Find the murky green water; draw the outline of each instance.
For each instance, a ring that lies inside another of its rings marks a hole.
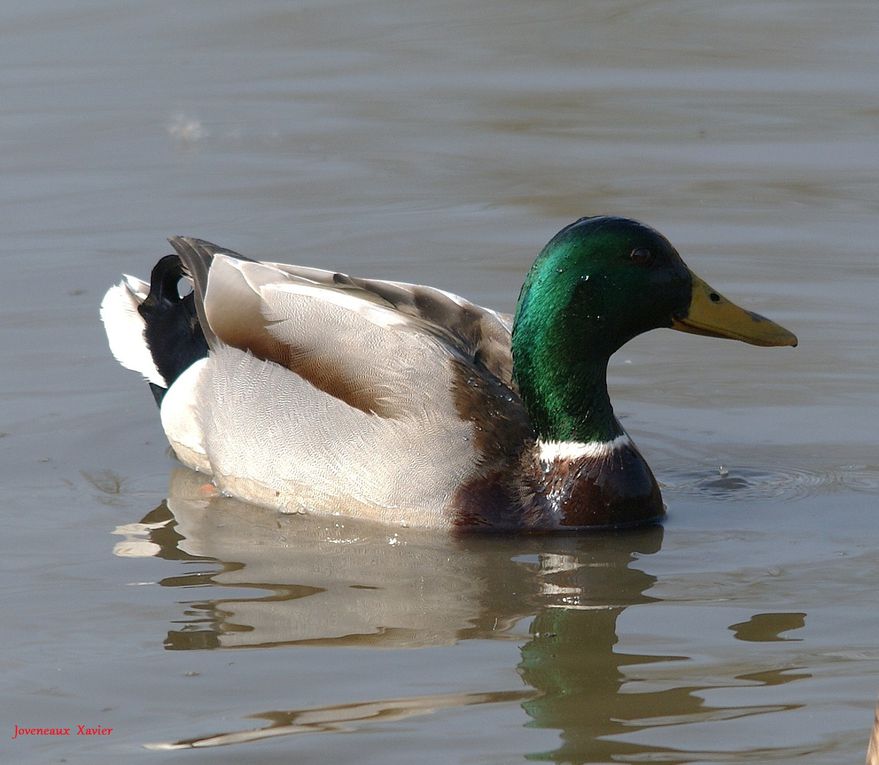
[[[559,763],[836,763],[864,761],[879,682],[876,583],[879,579],[879,406],[876,291],[879,152],[879,8],[873,3],[428,2],[68,3],[42,1],[0,7],[0,217],[3,233],[0,297],[0,482],[6,519],[3,535],[2,759],[9,762],[514,763],[528,758]],[[661,331],[631,342],[611,363],[616,407],[662,483],[670,514],[664,527],[631,534],[531,539],[465,539],[273,513],[206,495],[168,456],[150,393],[110,358],[96,314],[101,294],[123,272],[145,275],[170,234],[196,234],[251,255],[440,286],[509,312],[531,259],[556,230],[577,216],[607,212],[641,218],[667,234],[693,268],[725,294],[797,331],[800,348],[767,350]],[[72,727],[72,737],[12,737],[15,727]],[[108,736],[76,736],[77,725],[113,727]]]

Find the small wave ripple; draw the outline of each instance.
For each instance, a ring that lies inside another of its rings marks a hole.
[[[857,465],[846,465],[821,469],[812,469],[789,466],[766,468],[723,466],[698,471],[674,472],[662,472],[660,483],[665,493],[713,497],[717,499],[740,500],[771,499],[796,500],[818,495],[845,492],[879,493],[879,466]]]

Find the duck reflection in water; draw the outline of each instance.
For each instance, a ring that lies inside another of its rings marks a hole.
[[[654,601],[648,593],[656,578],[631,565],[635,559],[659,551],[664,530],[658,526],[620,534],[457,539],[423,530],[397,529],[323,517],[287,516],[224,497],[205,497],[202,476],[180,468],[173,475],[169,498],[140,522],[116,530],[127,538],[116,546],[118,555],[148,555],[220,566],[162,580],[164,586],[210,585],[236,589],[236,596],[186,603],[190,624],[168,633],[165,645],[170,650],[319,645],[359,647],[408,648],[447,645],[470,639],[521,639],[513,633],[521,622],[532,620],[517,669],[528,688],[379,700],[331,707],[263,711],[251,716],[269,725],[157,745],[160,749],[238,743],[301,732],[334,731],[475,704],[519,703],[531,719],[530,726],[560,731],[561,746],[552,751],[530,754],[529,758],[560,762],[610,761],[659,750],[623,740],[623,736],[657,724],[658,715],[699,716],[710,712],[692,687],[625,689],[627,667],[681,658],[618,652],[617,620],[626,608]],[[254,589],[253,598],[240,596],[240,591]]]

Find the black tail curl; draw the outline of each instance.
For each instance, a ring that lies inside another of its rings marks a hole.
[[[193,292],[181,297],[178,286],[181,279],[186,276],[179,255],[171,254],[160,259],[151,272],[149,294],[137,308],[145,323],[144,336],[157,370],[166,382],[166,388],[150,383],[156,402],[160,405],[167,390],[180,375],[184,371],[196,361],[207,356],[208,346],[197,315]]]

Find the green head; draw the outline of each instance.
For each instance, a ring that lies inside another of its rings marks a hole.
[[[601,216],[582,219],[561,230],[543,249],[527,276],[518,300],[512,340],[515,379],[538,435],[546,441],[609,441],[624,432],[612,412],[606,389],[606,371],[609,357],[631,338],[654,328],[671,327],[684,331],[733,338],[761,345],[796,344],[796,339],[789,332],[758,315],[744,311],[720,296],[691,272],[668,240],[656,231],[631,219]]]
[[[565,329],[564,337],[558,338],[589,352],[610,355],[635,336],[650,329],[672,325],[673,315],[685,313],[690,301],[691,286],[689,271],[670,242],[654,230],[635,221],[613,217],[594,217],[581,219],[560,231],[544,248],[531,268],[521,291],[516,314],[516,332],[529,325],[538,314],[554,313],[553,329]]]

